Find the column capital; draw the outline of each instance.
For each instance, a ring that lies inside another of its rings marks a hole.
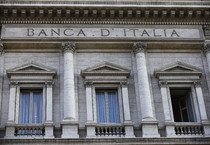
[[[210,42],[205,42],[203,47],[203,51],[205,55],[210,52]]]
[[[2,42],[0,42],[0,56],[4,51],[4,46]]]
[[[67,52],[74,53],[74,52],[76,49],[76,44],[73,42],[63,42],[62,45],[62,49],[64,52],[65,54]]]
[[[123,88],[127,88],[128,84],[128,82],[127,81],[124,81],[120,82],[121,87]]]
[[[193,82],[195,86],[196,87],[201,87],[201,81],[195,81]]]
[[[168,84],[168,82],[166,81],[159,81],[159,86],[162,87],[166,87]]]
[[[14,81],[12,81],[9,83],[10,87],[11,88],[15,88],[18,84],[18,82]]]
[[[52,81],[49,81],[45,82],[45,85],[48,87],[52,87],[54,84],[54,82]]]
[[[137,42],[133,44],[133,50],[135,54],[140,53],[140,52],[143,53],[146,51],[147,47],[147,43],[143,42]]]
[[[93,84],[93,82],[91,81],[85,81],[84,83],[86,88],[91,88]]]

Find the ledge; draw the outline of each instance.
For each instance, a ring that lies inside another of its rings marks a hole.
[[[79,145],[90,144],[99,144],[114,145],[118,144],[119,145],[134,145],[132,144],[139,145],[156,145],[169,144],[195,145],[199,144],[200,145],[205,145],[210,144],[210,138],[201,137],[199,138],[113,138],[115,139],[108,138],[82,139],[26,139],[28,140],[22,139],[0,139],[0,145],[20,144],[30,144],[30,143],[42,145],[51,144],[49,145],[58,144],[66,145],[69,144],[75,144]]]

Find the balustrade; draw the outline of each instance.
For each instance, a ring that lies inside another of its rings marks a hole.
[[[178,124],[180,125],[176,125],[175,128],[175,134],[178,135],[204,135],[204,130],[202,125],[190,124]]]
[[[40,137],[45,135],[45,127],[43,126],[36,126],[38,125],[34,126],[26,126],[20,125],[22,126],[16,126],[15,129],[14,135],[18,137],[19,135],[19,137],[26,136],[26,137],[29,136],[35,136]]]
[[[97,126],[95,129],[95,135],[98,137],[124,137],[125,135],[125,128],[122,126]]]

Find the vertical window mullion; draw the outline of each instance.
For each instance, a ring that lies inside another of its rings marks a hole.
[[[183,118],[183,114],[181,104],[180,99],[179,101],[179,105],[180,113],[181,121],[183,122],[184,121]]]
[[[33,113],[33,92],[30,92],[30,108],[29,119],[29,123],[32,123]]]
[[[107,123],[111,122],[110,121],[109,112],[109,103],[108,96],[108,92],[105,92],[105,101],[106,111],[106,115]]]

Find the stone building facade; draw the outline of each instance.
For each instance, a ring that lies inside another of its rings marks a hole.
[[[174,1],[151,0],[147,1],[135,0],[111,0],[107,1],[101,0],[94,0],[90,1],[80,0],[75,1],[69,0],[35,0],[2,0],[0,4],[0,17],[1,27],[0,48],[1,52],[0,57],[0,144],[6,145],[15,144],[75,144],[79,145],[86,144],[127,144],[210,144],[210,52],[210,1],[206,0]]]

